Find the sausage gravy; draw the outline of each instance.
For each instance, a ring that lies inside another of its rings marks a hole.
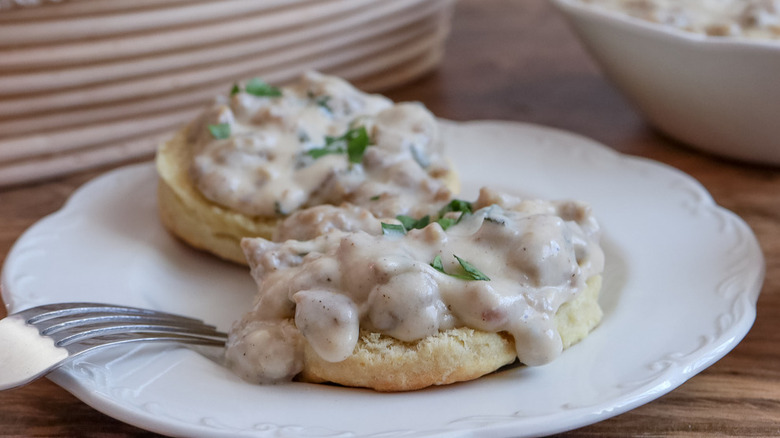
[[[587,3],[626,13],[632,16],[655,22],[672,26],[683,30],[715,36],[730,36],[769,39],[780,39],[780,0],[581,0]]]
[[[450,170],[442,157],[435,118],[423,105],[415,103],[394,104],[385,97],[362,93],[341,79],[309,71],[298,83],[278,89],[256,80],[233,88],[230,97],[220,99],[189,127],[188,140],[195,147],[190,173],[197,188],[206,198],[220,205],[250,216],[283,216],[304,207],[345,202],[364,206],[378,217],[396,214],[422,215],[431,213],[430,206],[448,199],[452,195],[440,178]]]
[[[378,219],[363,207],[326,205],[299,211],[285,219],[273,241],[248,237],[241,242],[259,289],[252,310],[234,325],[230,334],[226,356],[228,364],[239,375],[250,382],[269,383],[291,379],[304,368],[302,350],[305,342],[325,361],[340,362],[352,354],[361,328],[388,335],[403,341],[415,341],[444,330],[464,326],[491,332],[508,332],[514,339],[519,360],[528,365],[542,365],[558,357],[563,347],[553,318],[560,306],[576,297],[585,287],[586,279],[602,273],[605,257],[599,245],[600,228],[589,207],[579,202],[524,200],[483,188],[476,202],[456,204],[461,207],[448,212],[455,203],[435,205],[442,209],[438,220],[422,220],[410,225],[408,218]]]

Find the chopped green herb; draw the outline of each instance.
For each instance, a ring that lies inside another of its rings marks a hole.
[[[380,195],[375,195],[370,198],[370,201],[376,201],[380,199]]]
[[[425,216],[419,219],[415,219],[409,216],[403,215],[399,215],[395,218],[400,221],[407,231],[413,229],[420,229],[426,227],[430,222],[430,216]]]
[[[305,151],[308,155],[315,159],[321,158],[323,156],[331,154],[341,154],[347,151],[342,147],[332,147],[324,146],[326,147],[312,149]]]
[[[438,214],[441,220],[447,218],[443,217],[450,212],[457,212],[462,213],[457,218],[457,219],[452,222],[448,220],[443,222],[439,222],[441,226],[445,229],[452,225],[458,223],[466,217],[472,214],[473,210],[472,204],[470,202],[458,199],[453,199],[452,201],[439,210]]]
[[[325,146],[309,150],[305,153],[316,159],[329,154],[336,154],[347,153],[350,163],[360,163],[366,148],[369,146],[370,140],[366,129],[363,125],[359,127],[348,131],[342,137],[325,137]]]
[[[232,87],[230,92],[230,96],[233,96],[241,92],[239,85],[236,83],[234,83]]]
[[[326,96],[321,96],[317,97],[314,101],[316,105],[322,108],[331,113],[333,112],[332,108],[330,107],[328,103],[331,98],[331,96],[330,96],[324,95]]]
[[[347,142],[347,151],[350,163],[361,163],[362,161],[363,155],[370,142],[368,134],[364,126],[348,131],[345,135]]]
[[[384,235],[405,235],[406,231],[403,225],[399,224],[387,224],[389,223],[381,223],[382,230]]]
[[[490,278],[480,271],[470,263],[460,258],[456,255],[453,255],[465,272],[464,274],[457,274],[447,273],[444,269],[442,260],[440,255],[436,255],[430,266],[431,266],[438,271],[455,278],[470,281],[490,281]]]
[[[416,224],[417,220],[409,216],[403,215],[397,215],[395,219],[399,220],[406,230],[413,229],[415,224]]]
[[[228,139],[231,135],[231,125],[227,123],[222,123],[218,124],[212,124],[208,125],[208,129],[212,136],[216,139]]]
[[[270,85],[264,81],[258,78],[253,78],[246,83],[245,90],[246,92],[255,96],[262,97],[278,97],[282,96],[281,89]]]
[[[457,199],[453,199],[450,203],[443,207],[438,213],[440,217],[443,217],[446,213],[450,212],[473,213],[473,208],[471,203],[467,201]]]
[[[454,225],[457,221],[457,219],[444,217],[445,218],[441,218],[436,221],[442,228],[442,229],[446,231],[450,226]]]
[[[440,255],[436,255],[431,265],[436,270],[446,274],[444,270],[442,261]]]
[[[333,113],[332,108],[328,105],[328,101],[332,98],[328,95],[323,95],[319,96],[315,95],[315,93],[310,90],[307,91],[307,96],[310,101],[316,105],[329,112],[329,113]]]
[[[467,274],[471,276],[471,280],[484,281],[490,281],[490,278],[480,271],[474,266],[470,263],[454,254],[453,255]]]

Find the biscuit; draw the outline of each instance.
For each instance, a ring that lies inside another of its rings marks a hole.
[[[363,94],[340,79],[309,72],[299,82],[279,90],[277,97],[258,97],[239,91],[219,98],[196,119],[159,147],[156,162],[159,177],[158,194],[159,213],[163,224],[171,233],[190,245],[237,263],[246,264],[239,244],[242,237],[272,238],[274,229],[282,218],[302,208],[323,204],[339,204],[346,201],[367,207],[373,214],[394,216],[405,212],[392,208],[398,193],[426,193],[412,203],[418,210],[434,202],[445,201],[459,189],[458,177],[451,164],[441,153],[436,119],[421,105],[412,103],[395,104],[381,96]],[[346,143],[351,142],[350,132],[365,141],[355,158]],[[296,179],[299,172],[315,184],[304,189],[298,186],[304,178]],[[348,128],[342,137],[333,137],[333,132]],[[272,195],[263,191],[269,187],[277,191]],[[362,182],[357,183],[353,175],[362,175]],[[225,129],[222,133],[212,130],[218,127]],[[350,171],[358,163],[358,171]]]
[[[301,381],[316,383],[329,382],[351,387],[363,387],[385,392],[406,391],[476,379],[514,362],[517,356],[513,339],[505,333],[493,333],[467,328],[457,328],[444,331],[415,342],[403,342],[389,336],[361,330],[360,338],[352,356],[343,361],[334,363],[323,360],[308,345],[304,351],[304,368],[297,378]],[[556,315],[555,321],[565,349],[581,340],[598,325],[603,315],[598,300],[601,284],[601,276],[593,276],[587,283],[587,288],[573,300],[562,305]]]
[[[204,197],[194,185],[189,175],[189,164],[192,159],[192,149],[187,142],[187,133],[190,128],[186,127],[175,134],[173,138],[160,146],[157,153],[156,162],[158,176],[158,210],[161,221],[168,231],[192,247],[209,252],[221,258],[240,264],[247,264],[240,246],[241,237],[261,237],[270,239],[281,217],[252,217],[219,205]]]

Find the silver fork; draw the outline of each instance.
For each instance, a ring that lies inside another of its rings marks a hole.
[[[93,303],[64,303],[46,305],[30,308],[10,315],[0,321],[0,391],[23,385],[52,371],[70,359],[99,348],[131,342],[171,342],[187,344],[213,346],[224,346],[227,335],[197,319],[152,310],[114,305]]]

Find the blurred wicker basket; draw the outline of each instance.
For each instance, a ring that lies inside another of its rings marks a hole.
[[[237,0],[68,0],[31,7],[15,7],[7,0],[0,4],[0,187],[24,183],[95,167],[151,155],[159,141],[198,112],[204,103],[226,90],[237,80],[258,76],[272,83],[285,83],[309,68],[345,77],[366,90],[377,91],[409,81],[436,66],[443,55],[454,0],[271,0],[259,1]]]

